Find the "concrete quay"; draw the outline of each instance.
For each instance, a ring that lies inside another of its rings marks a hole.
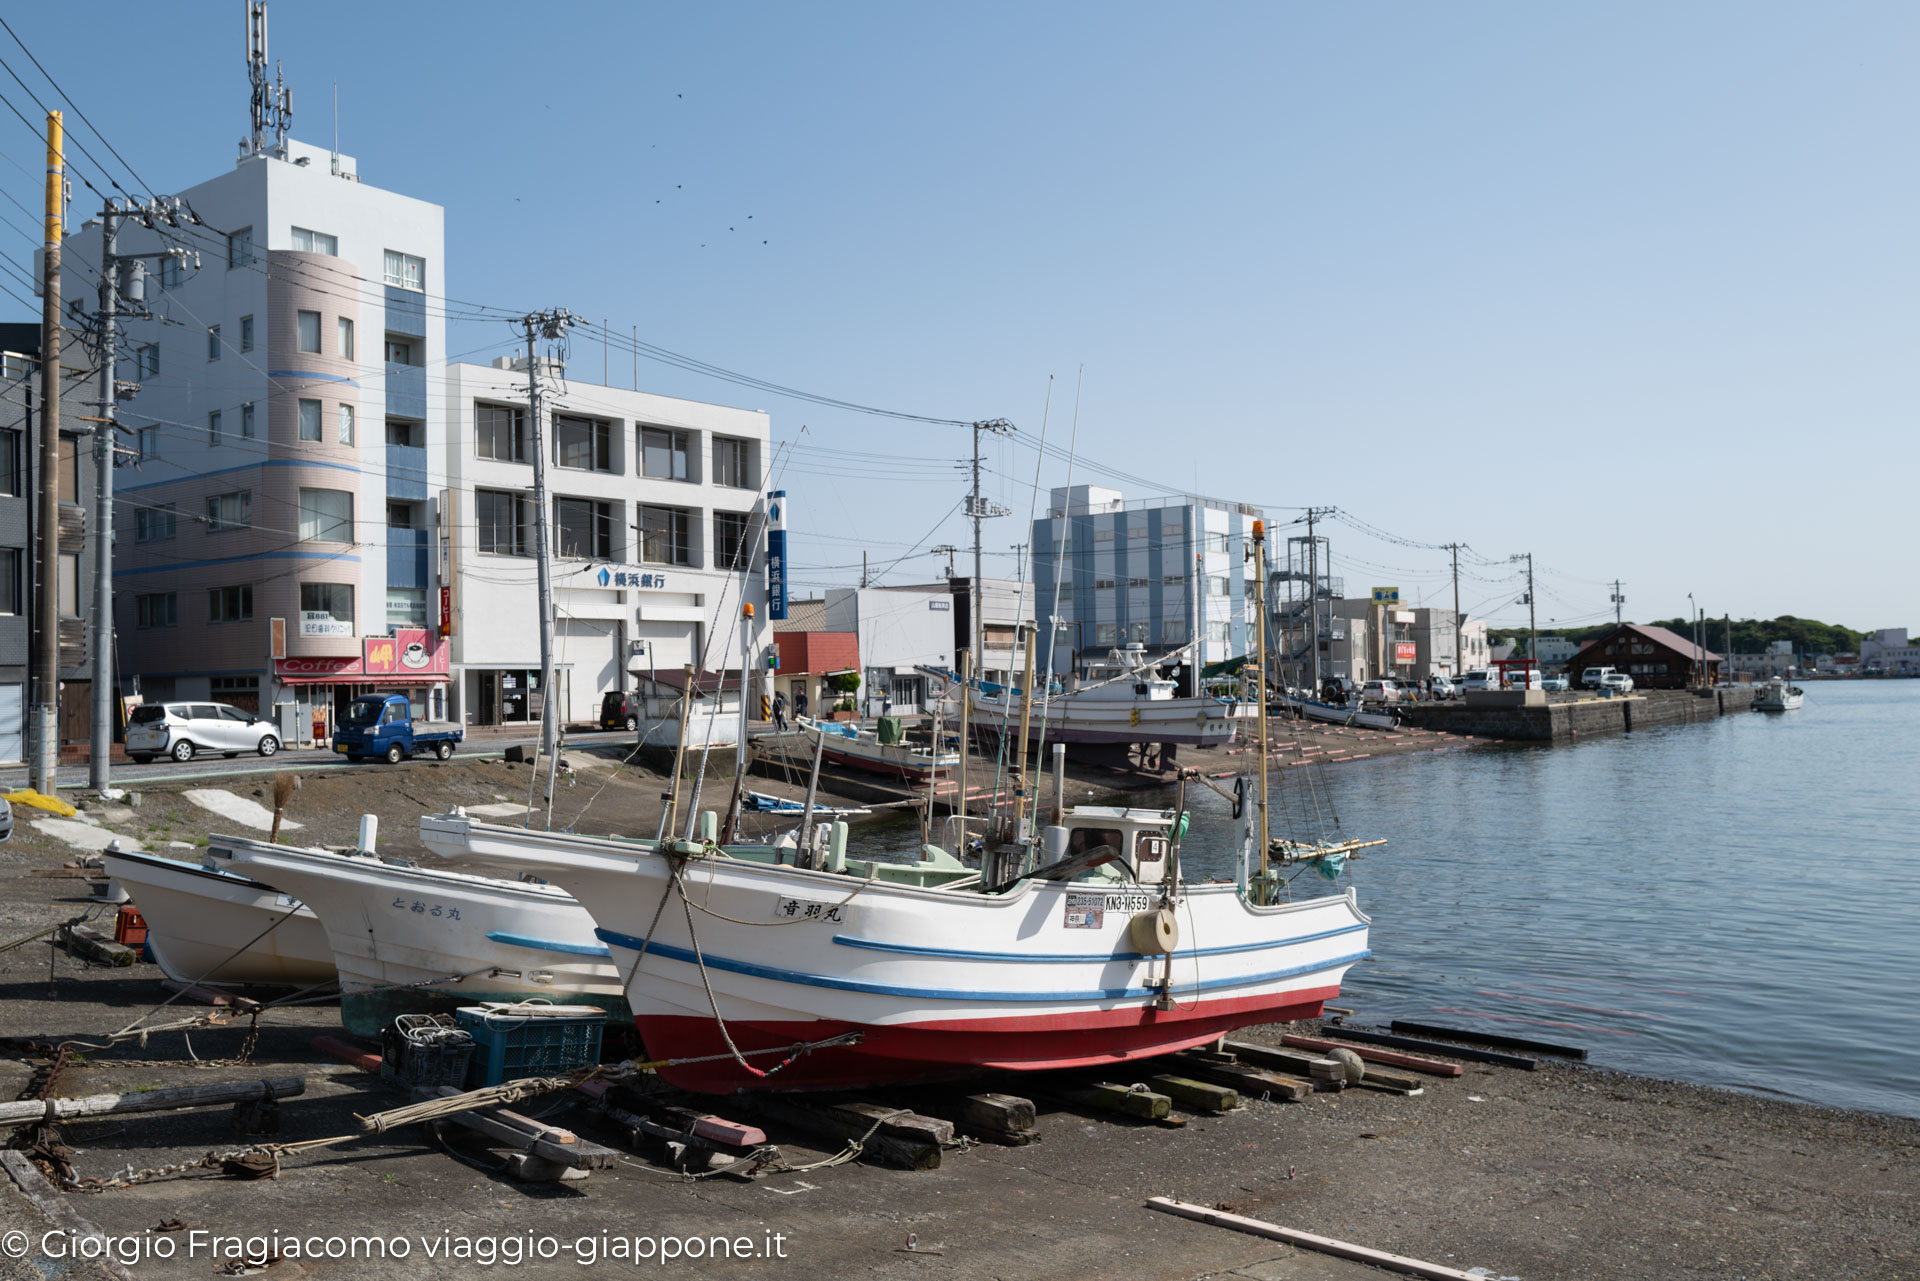
[[[1750,686],[1723,686],[1702,690],[1649,690],[1622,697],[1604,698],[1588,695],[1554,698],[1536,694],[1537,702],[1529,699],[1526,692],[1470,694],[1460,701],[1410,704],[1396,708],[1402,723],[1451,734],[1516,741],[1565,742],[1596,735],[1632,732],[1660,726],[1689,723],[1750,710],[1756,691]]]

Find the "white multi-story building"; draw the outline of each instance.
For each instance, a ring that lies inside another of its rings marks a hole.
[[[1198,640],[1196,659],[1209,664],[1249,653],[1251,621],[1261,595],[1246,551],[1259,508],[1188,496],[1127,502],[1119,491],[1092,486],[1054,488],[1046,517],[1034,521],[1032,551],[1035,610],[1057,621],[1052,637],[1041,619],[1041,668],[1063,674],[1086,662],[1103,659],[1111,648],[1138,643],[1153,651],[1168,651]]]
[[[585,383],[547,363],[542,373],[556,618],[554,650],[558,704],[567,722],[592,722],[604,693],[633,686],[629,675],[694,666],[718,672],[741,669],[743,633],[755,666],[771,638],[764,562],[769,415],[752,411]],[[434,469],[446,479],[434,496],[441,515],[438,570],[451,585],[448,602],[454,715],[473,725],[539,720],[540,665],[527,361],[504,357],[489,365],[448,365],[444,385],[448,430]],[[742,604],[754,606],[754,618],[743,628]]]
[[[947,583],[905,586],[831,589],[825,593],[824,627],[827,632],[855,634],[863,672],[858,698],[862,714],[907,713],[923,711],[930,691],[928,680],[918,667],[951,668],[957,655],[953,614],[955,600]]]
[[[1907,628],[1887,628],[1878,630],[1871,636],[1862,640],[1859,653],[1859,662],[1862,669],[1875,669],[1879,672],[1895,674],[1909,674],[1920,670],[1920,647],[1911,645]]]
[[[138,463],[117,473],[116,617],[121,671],[149,697],[215,698],[271,714],[299,738],[361,688],[405,686],[428,711],[444,711],[445,662],[428,605],[439,587],[423,542],[436,518],[426,460],[444,446],[442,380],[428,375],[444,358],[443,209],[360,181],[353,158],[286,139],[245,152],[231,171],[178,193],[193,223],[165,234],[124,224],[117,248],[121,254],[155,254],[171,246],[196,251],[199,259],[146,259],[148,320],[124,320],[121,378],[140,387],[119,413],[137,443]],[[90,221],[66,239],[66,296],[90,296],[101,260],[100,226]]]

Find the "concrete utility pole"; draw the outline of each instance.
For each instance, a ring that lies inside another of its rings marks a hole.
[[[985,501],[980,492],[982,462],[980,448],[982,432],[1009,436],[1015,429],[1009,421],[1003,418],[972,423],[971,489],[967,502],[967,513],[973,525],[973,578],[970,587],[970,634],[975,657],[975,672],[982,671],[984,629],[981,614],[982,600],[982,523],[983,518],[1011,515],[1010,509]]]
[[[1452,579],[1455,623],[1454,634],[1454,676],[1459,677],[1463,671],[1461,658],[1463,618],[1460,611],[1458,554],[1461,546],[1458,542],[1447,545],[1452,557]]]
[[[554,627],[544,416],[538,360],[537,340],[558,341],[577,319],[566,309],[551,309],[526,315],[517,322],[524,333],[527,349],[529,389],[529,422],[533,453],[535,522],[541,669],[542,716],[540,753],[549,761],[545,798],[549,827],[557,766],[558,711],[554,697],[553,631]]]
[[[1529,609],[1529,664],[1528,685],[1531,689],[1532,669],[1537,663],[1537,644],[1536,601],[1532,553],[1526,553],[1528,583],[1527,598]]]
[[[1614,580],[1612,597],[1611,602],[1614,606],[1616,614],[1616,626],[1620,626],[1622,619],[1622,608],[1625,598],[1621,591],[1621,580]]]
[[[1309,506],[1305,516],[1308,533],[1309,573],[1308,585],[1309,603],[1309,641],[1311,657],[1311,684],[1309,698],[1319,699],[1322,677],[1320,659],[1320,632],[1321,574],[1318,562],[1318,541],[1313,532],[1317,519],[1331,516],[1335,510],[1331,507],[1317,508]]]
[[[112,555],[114,526],[115,396],[118,290],[117,234],[120,217],[115,201],[109,200],[102,212],[103,232],[99,290],[100,330],[98,412],[93,432],[96,470],[95,595],[91,632],[93,678],[89,770],[89,788],[103,792],[110,787],[115,694],[114,690]]]
[[[50,796],[56,791],[58,740],[60,580],[59,536],[61,312],[61,265],[64,213],[63,116],[57,111],[48,113],[44,204],[43,293],[38,527],[39,545],[34,647],[35,656],[30,787]]]

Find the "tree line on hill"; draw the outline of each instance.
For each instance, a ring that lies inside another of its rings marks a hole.
[[[1737,653],[1762,653],[1773,641],[1792,641],[1795,652],[1805,654],[1857,652],[1867,633],[1832,624],[1788,615],[1769,620],[1743,619],[1732,622],[1732,652]],[[1542,628],[1541,634],[1558,635],[1581,646],[1612,631],[1615,624],[1602,624],[1589,627],[1565,629]],[[1724,619],[1707,618],[1707,647],[1717,652],[1727,647],[1727,626]],[[1528,635],[1526,629],[1507,629],[1489,633],[1489,642],[1496,645],[1510,641],[1524,645]],[[1651,621],[1648,626],[1664,627],[1684,637],[1691,637],[1691,625],[1685,617]]]

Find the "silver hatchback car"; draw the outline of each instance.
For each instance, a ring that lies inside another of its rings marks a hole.
[[[163,754],[183,763],[202,753],[216,753],[232,759],[244,752],[256,752],[263,757],[273,756],[281,747],[277,726],[232,706],[215,703],[168,702],[136,706],[129,719],[125,745],[129,756],[138,763],[146,763]]]

